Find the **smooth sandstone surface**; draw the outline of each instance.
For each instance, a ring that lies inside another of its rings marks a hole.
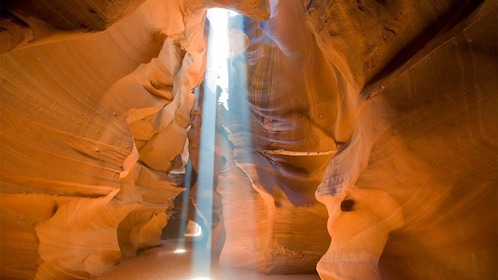
[[[0,273],[1,279],[119,279],[123,277],[180,277],[191,261],[171,254],[171,241],[164,241],[164,231],[175,224],[179,203],[191,205],[187,218],[203,217],[202,208],[212,204],[212,226],[209,246],[216,265],[215,279],[302,279],[495,279],[498,275],[498,135],[497,6],[495,1],[446,0],[440,1],[215,0],[125,1],[4,1],[0,23]],[[214,191],[195,194],[208,183],[199,176],[189,185],[183,175],[188,158],[195,172],[199,171],[199,155],[205,148],[202,142],[203,95],[212,94],[203,84],[207,58],[208,26],[206,11],[213,6],[230,8],[242,14],[230,19],[231,52],[228,61],[230,77],[228,108],[217,106],[213,168]],[[162,268],[166,261],[177,265]],[[150,274],[139,275],[145,266]]]

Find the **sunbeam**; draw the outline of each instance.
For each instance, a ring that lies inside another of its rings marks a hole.
[[[211,231],[213,223],[213,206],[215,151],[217,110],[219,99],[222,92],[227,92],[228,80],[227,68],[228,36],[226,31],[229,12],[223,9],[208,9],[208,17],[210,26],[209,33],[207,55],[207,66],[202,97],[202,107],[201,138],[200,142],[198,170],[197,206],[203,217],[197,216],[195,223],[203,226],[203,238],[201,242],[195,242],[193,249],[193,276],[203,275],[210,275],[211,261]]]

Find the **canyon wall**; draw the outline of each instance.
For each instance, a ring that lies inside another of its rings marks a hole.
[[[174,178],[183,173],[187,156],[197,167],[203,102],[203,80],[206,67],[207,35],[206,8],[226,6],[242,14],[231,18],[228,33],[236,50],[228,59],[230,77],[228,109],[218,104],[214,158],[215,184],[213,249],[219,249],[219,265],[280,274],[318,272],[322,279],[495,279],[497,274],[497,208],[498,158],[497,39],[496,1],[445,0],[441,1],[311,1],[216,0],[130,1],[111,2],[2,2],[0,41],[1,116],[0,121],[0,277],[8,279],[57,279],[94,278],[114,268],[123,258],[134,257],[138,250],[160,245],[161,234],[171,216],[175,198],[186,188]]]
[[[190,10],[177,1],[148,1],[135,10],[136,2],[116,2],[116,10],[103,15],[110,25],[123,15],[120,10],[133,8],[134,12],[102,32],[77,32],[64,25],[61,20],[41,9],[32,11],[6,5],[20,17],[33,19],[32,12],[49,22],[43,24],[27,20],[34,36],[31,41],[1,56],[1,189],[1,276],[12,279],[57,279],[90,278],[101,275],[119,263],[122,257],[134,256],[138,250],[159,245],[161,234],[173,207],[173,199],[184,189],[168,176],[168,171],[176,169],[175,158],[183,152],[195,98],[191,91],[201,82],[205,66],[204,9]],[[67,9],[83,17],[86,8],[77,7],[76,3],[38,3],[51,11],[60,11],[71,26],[78,26],[80,19],[64,13]],[[39,32],[39,26],[56,30],[53,35]],[[107,25],[94,27],[104,30]]]
[[[316,267],[323,279],[492,279],[496,278],[497,244],[496,236],[497,226],[497,125],[496,4],[492,1],[438,1],[437,5],[431,2],[391,1],[357,1],[357,6],[340,2],[314,1],[308,8],[308,23],[325,55],[329,58],[341,79],[339,95],[351,113],[351,120],[335,139],[348,136],[332,160],[316,193],[319,200],[328,206],[328,229],[333,241]]]

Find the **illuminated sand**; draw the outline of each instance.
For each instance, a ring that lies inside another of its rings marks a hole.
[[[191,246],[186,246],[186,253],[175,253],[177,242],[171,240],[169,241],[162,241],[161,246],[145,250],[139,253],[136,258],[125,260],[118,265],[114,271],[96,279],[103,280],[134,279],[139,280],[192,280],[198,277],[197,279],[224,280],[232,280],[230,279],[245,280],[315,280],[320,279],[317,274],[301,275],[267,275],[242,269],[236,269],[232,268],[220,269],[215,262],[211,268],[211,276],[203,275],[206,278],[199,278],[202,276],[194,276],[190,275],[192,268],[192,261]]]

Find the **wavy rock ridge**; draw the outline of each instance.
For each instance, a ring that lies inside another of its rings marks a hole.
[[[179,178],[188,157],[197,169],[203,102],[193,90],[202,88],[207,54],[207,7],[227,7],[242,14],[232,19],[229,34],[243,38],[228,61],[230,66],[229,110],[218,107],[214,169],[213,246],[221,265],[278,274],[318,272],[322,279],[495,279],[497,274],[497,167],[498,154],[497,41],[496,4],[492,1],[449,0],[439,1],[346,1],[184,0],[166,1],[148,0],[144,1],[54,1],[2,2],[0,41],[0,241],[0,277],[8,279],[77,279],[98,277],[113,269],[124,258],[134,257],[137,251],[159,245],[162,232],[171,219],[175,199],[186,187]],[[204,196],[193,197],[200,206]]]

